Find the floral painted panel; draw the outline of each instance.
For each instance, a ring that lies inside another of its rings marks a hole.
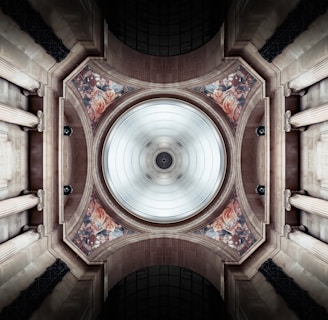
[[[252,74],[247,71],[244,67],[240,65],[236,70],[228,75],[220,79],[203,87],[197,87],[193,90],[199,91],[205,94],[212,99],[220,106],[234,126],[235,129],[237,126],[241,111],[244,106],[247,97],[254,85],[256,80]]]
[[[104,77],[93,71],[91,67],[87,65],[84,69],[79,72],[72,80],[73,83],[79,92],[84,105],[87,109],[88,114],[92,125],[94,127],[101,117],[105,111],[113,101],[124,94],[129,91],[134,90],[134,88],[124,86]]]
[[[221,241],[226,244],[233,249],[237,251],[239,255],[243,255],[256,241],[255,237],[249,229],[246,222],[244,215],[242,214],[240,206],[236,196],[235,194],[226,207],[223,211],[212,223],[198,231],[194,232],[196,234],[202,234],[218,241]]]
[[[88,256],[91,252],[93,250],[97,248],[104,243],[129,234],[133,234],[134,231],[127,229],[115,222],[111,216],[106,212],[94,194],[93,194],[89,203],[89,205],[80,228],[72,239],[72,241],[84,254]]]

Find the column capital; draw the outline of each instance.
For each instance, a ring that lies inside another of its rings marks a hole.
[[[285,210],[290,211],[291,211],[290,196],[291,198],[292,193],[290,189],[286,189],[285,191],[284,189],[284,198]]]
[[[38,197],[39,201],[39,203],[37,205],[37,209],[38,211],[42,211],[44,207],[44,195],[45,193],[43,189],[38,189],[37,191],[29,190],[26,189],[21,192],[22,195],[34,194]]]
[[[286,238],[289,238],[289,234],[292,232],[292,228],[289,224],[285,224],[287,225],[284,225],[283,233]]]
[[[287,97],[291,96],[292,94],[292,90],[289,86],[289,82],[288,82],[283,85],[284,91],[284,96]]]
[[[289,110],[287,110],[284,115],[284,129],[286,132],[290,132],[292,128],[291,125],[290,121],[291,117],[291,111]]]
[[[296,231],[300,231],[304,233],[308,233],[308,232],[307,228],[303,225],[296,226],[292,226],[288,224],[284,225],[284,236],[289,239],[289,234],[294,232]]]
[[[39,197],[39,202],[37,206],[37,210],[40,211],[42,211],[44,208],[44,190],[40,189],[38,189],[37,193],[38,199]]]
[[[22,233],[24,233],[28,231],[32,231],[39,234],[41,239],[45,234],[45,232],[44,225],[42,224],[38,224],[40,225],[34,226],[24,225],[21,230],[22,230]]]
[[[285,202],[284,200],[285,205],[285,209],[288,211],[291,211],[292,203],[291,205],[290,198],[294,195],[292,194],[308,195],[307,191],[302,189],[298,191],[293,191],[289,189],[285,189],[284,192],[284,196]]]
[[[43,132],[45,128],[44,127],[44,115],[43,111],[39,110],[38,110],[36,115],[38,119],[38,124],[37,122],[36,127],[25,127],[27,126],[22,127],[22,130],[26,132],[30,131],[34,131]]]
[[[284,84],[284,93],[285,97],[290,97],[292,95],[304,96],[307,92],[307,89],[305,89],[297,90],[291,87],[290,86],[290,82],[288,82]]]
[[[40,97],[44,97],[44,93],[45,89],[43,88],[45,88],[44,84],[40,83],[39,87],[31,91],[30,90],[22,89],[21,91],[24,96],[29,96],[31,95],[36,96],[36,95]]]
[[[39,122],[37,126],[37,131],[39,132],[43,132],[44,130],[44,116],[43,111],[39,110],[37,112],[37,116],[39,120]]]
[[[296,128],[292,126],[291,122],[292,114],[290,110],[287,110],[284,115],[284,128],[285,132],[298,131],[302,132],[306,130],[306,127],[304,126]]]
[[[36,231],[40,234],[40,238],[43,238],[45,234],[45,230],[44,225],[41,224],[37,226]]]

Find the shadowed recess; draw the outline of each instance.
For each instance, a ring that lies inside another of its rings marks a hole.
[[[128,0],[116,1],[110,4],[105,0],[97,0],[98,4],[102,10],[110,31],[120,40],[129,47],[142,53],[158,56],[172,56],[184,54],[194,50],[200,47],[209,41],[219,30],[223,22],[230,1],[199,0],[169,0],[165,1],[157,0]]]
[[[328,5],[327,0],[314,0],[310,1],[306,0],[302,0],[293,11],[289,13],[289,14],[285,20],[276,30],[274,34],[270,37],[259,51],[259,52],[264,59],[271,63],[275,57],[282,53],[283,50],[290,44],[294,42],[296,38],[308,28],[320,15],[325,13],[327,9]]]
[[[70,271],[69,267],[62,260],[58,258],[52,265],[48,267],[44,273],[33,281],[27,288],[20,292],[19,296],[9,305],[2,310],[0,314],[0,319],[7,320],[15,320],[13,319],[22,320],[29,319],[33,312],[39,308],[45,298],[53,291],[56,286],[62,279],[66,273]]]
[[[196,273],[190,270],[176,266],[162,265],[141,269],[129,275],[120,281],[110,292],[105,304],[104,310],[98,320],[111,319],[136,319],[153,320],[210,319],[215,315],[220,319],[230,319],[227,314],[224,303],[218,291],[208,280]]]
[[[260,266],[259,270],[275,289],[277,293],[281,295],[290,308],[298,315],[299,319],[303,320],[312,319],[322,319],[320,320],[328,319],[328,314],[326,310],[321,306],[303,289],[296,283],[295,283],[294,279],[285,274],[281,267],[275,264],[272,259],[268,259]]]
[[[70,51],[56,35],[53,31],[41,17],[39,13],[33,8],[27,0],[0,0],[0,7],[4,13],[8,15],[19,25],[21,29],[27,33],[34,39],[36,43],[42,46],[47,53],[53,57],[56,61],[58,63],[65,59]]]

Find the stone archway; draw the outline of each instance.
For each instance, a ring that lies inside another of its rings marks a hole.
[[[109,317],[117,319],[149,319],[153,320],[160,319],[205,319],[209,318],[214,314],[220,315],[220,319],[229,319],[223,300],[219,292],[208,280],[197,273],[182,267],[170,265],[158,265],[144,268],[131,273],[116,284],[110,291],[101,314],[99,320],[106,319]]]

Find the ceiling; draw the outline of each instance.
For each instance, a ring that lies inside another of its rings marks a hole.
[[[129,47],[139,52],[150,55],[167,57],[184,54],[194,50],[200,47],[209,41],[218,31],[223,23],[230,1],[220,1],[206,0],[202,1],[192,0],[170,0],[166,1],[152,0],[131,0],[115,1],[109,7],[106,0],[98,0],[98,3],[101,8],[109,29],[117,38]]]

